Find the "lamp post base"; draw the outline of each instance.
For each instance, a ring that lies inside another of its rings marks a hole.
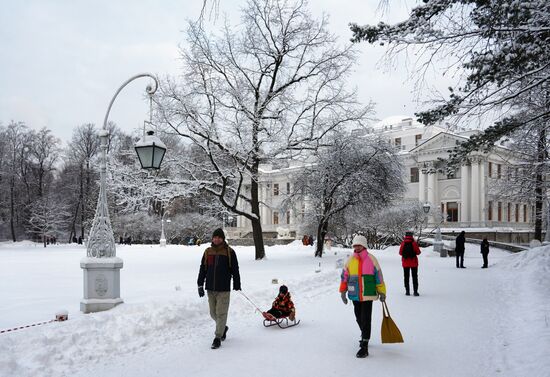
[[[120,270],[123,265],[123,260],[117,257],[111,258],[83,258],[80,263],[84,273],[84,292],[84,296],[80,304],[80,310],[85,313],[88,313],[108,310],[123,302],[120,296]]]
[[[166,239],[160,239],[160,247],[166,247]]]
[[[445,250],[443,241],[439,241],[435,240],[433,244],[433,248],[434,252],[438,252],[440,255],[440,257],[447,257],[448,255],[447,251]]]
[[[113,308],[119,304],[123,303],[123,301],[120,297],[116,299],[88,299],[90,300],[83,299],[80,303],[80,311],[86,314],[89,313],[104,311],[109,310]]]

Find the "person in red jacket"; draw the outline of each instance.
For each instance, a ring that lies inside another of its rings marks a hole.
[[[410,295],[410,291],[409,278],[412,271],[412,275],[414,296],[419,296],[418,289],[418,255],[422,252],[413,237],[413,232],[407,230],[403,241],[400,246],[399,254],[402,256],[402,263],[404,274],[404,283],[407,297]]]

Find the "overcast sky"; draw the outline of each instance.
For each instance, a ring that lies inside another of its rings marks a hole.
[[[30,128],[38,129],[46,126],[66,142],[71,138],[73,127],[91,122],[100,126],[111,98],[122,83],[137,73],[148,72],[162,76],[178,74],[180,65],[178,48],[184,43],[187,19],[197,20],[202,8],[203,0],[93,0],[0,0],[0,34],[1,38],[0,61],[0,123],[6,126],[11,120],[24,122]],[[381,119],[393,115],[411,115],[420,107],[416,104],[412,81],[408,80],[408,72],[401,61],[392,69],[385,69],[378,64],[385,49],[361,43],[358,47],[362,53],[356,72],[351,83],[358,86],[360,99],[366,102],[371,99],[377,103],[377,117]],[[331,31],[340,36],[343,44],[351,37],[348,22],[369,23],[400,21],[405,18],[414,0],[391,0],[390,12],[383,14],[377,11],[379,0],[310,0],[309,7],[315,15],[329,14]],[[133,82],[118,96],[109,118],[125,131],[130,132],[140,127],[148,116],[148,105],[144,97],[144,90],[148,82],[145,78]],[[236,25],[239,21],[239,9],[245,4],[245,0],[218,0],[217,18],[212,18],[210,24],[219,29],[222,25],[224,14]],[[217,11],[208,7],[207,12]]]

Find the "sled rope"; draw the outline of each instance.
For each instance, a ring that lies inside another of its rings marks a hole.
[[[251,300],[248,297],[241,289],[240,291],[238,291],[255,309],[261,313],[262,313],[262,310]]]

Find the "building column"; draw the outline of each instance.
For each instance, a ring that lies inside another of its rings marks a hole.
[[[418,199],[423,205],[426,201],[426,170],[421,168],[419,168],[419,188]]]
[[[433,209],[433,215],[441,211],[440,205],[437,201],[437,172],[432,172],[428,174],[428,190],[427,194],[428,198],[427,199]],[[432,215],[430,218],[430,222],[434,224],[439,221],[439,216]]]
[[[467,164],[463,164],[461,167],[461,199],[460,218],[460,222],[465,223],[470,222],[470,200],[471,202],[470,195],[470,166]]]
[[[480,159],[479,164],[479,213],[480,213],[479,217],[481,222],[480,226],[485,226],[487,221],[486,200],[486,184],[485,173],[486,169],[485,165],[486,165],[485,161]]]
[[[262,225],[267,225],[271,223],[268,220],[268,209],[266,205],[261,203],[266,203],[268,202],[267,198],[269,194],[269,188],[267,187],[268,183],[265,183],[260,186],[259,193],[260,209],[259,207],[260,212],[261,222]]]
[[[479,218],[480,209],[479,211],[480,185],[480,162],[478,158],[472,159],[471,166],[471,186],[470,215],[472,226],[479,226],[480,216]]]

